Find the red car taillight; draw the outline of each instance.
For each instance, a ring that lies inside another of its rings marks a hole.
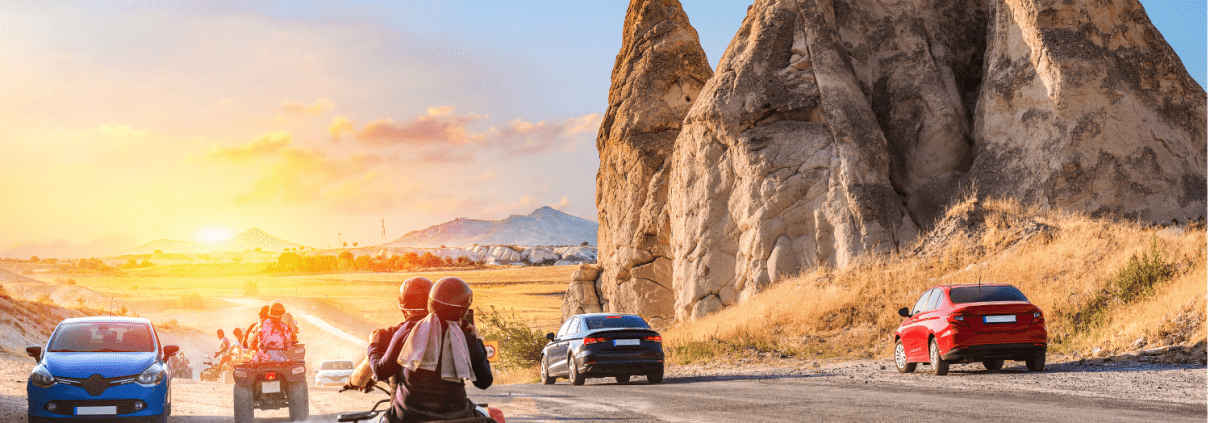
[[[584,343],[587,344],[591,344],[605,342],[607,341],[607,339],[602,337],[587,337],[585,338],[584,339]]]
[[[645,340],[653,342],[662,342],[662,340],[661,336],[657,335],[655,336],[648,336],[644,338]]]
[[[961,313],[954,313],[947,318],[947,322],[954,325],[965,326],[969,326],[965,320],[968,316],[968,315]]]
[[[1041,311],[1040,310],[1036,310],[1032,312],[1032,319],[1031,324],[1039,324],[1044,323],[1044,317]]]

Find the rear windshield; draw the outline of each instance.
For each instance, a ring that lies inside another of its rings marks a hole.
[[[155,352],[149,325],[134,323],[94,322],[80,322],[61,325],[50,342],[49,352]]]
[[[956,287],[951,289],[949,293],[951,302],[955,304],[964,303],[993,302],[1002,301],[1028,301],[1024,294],[1015,287],[1007,286],[974,286],[972,287]]]
[[[346,361],[337,361],[335,362],[325,362],[321,364],[321,370],[350,370],[354,368],[352,362]]]
[[[650,328],[644,320],[636,316],[598,316],[594,317],[589,317],[585,318],[588,330],[618,328],[637,328],[648,329]]]

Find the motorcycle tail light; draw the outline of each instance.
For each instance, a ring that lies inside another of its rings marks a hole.
[[[265,376],[265,380],[269,380],[271,381],[276,379],[277,375],[275,372],[266,372],[264,376]]]
[[[661,336],[657,335],[655,336],[648,336],[644,338],[645,340],[653,342],[662,342],[662,340]]]
[[[605,342],[606,340],[605,338],[601,337],[587,337],[585,338],[584,339],[584,343],[587,344],[591,344]]]

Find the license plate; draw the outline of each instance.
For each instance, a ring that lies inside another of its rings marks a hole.
[[[984,323],[1016,323],[1016,315],[989,315],[984,317]]]
[[[614,345],[617,346],[636,345],[640,345],[640,341],[637,339],[621,339],[617,340],[614,340]]]
[[[117,406],[93,406],[91,407],[76,407],[76,415],[113,415],[117,414]]]
[[[280,392],[280,381],[266,381],[261,383],[261,393],[276,393]]]

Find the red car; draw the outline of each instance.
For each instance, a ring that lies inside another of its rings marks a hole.
[[[1041,309],[1029,302],[1023,293],[1011,284],[984,284],[940,285],[924,292],[912,309],[902,308],[897,313],[905,318],[895,333],[895,359],[897,370],[903,374],[915,371],[917,363],[928,363],[936,375],[946,375],[950,364],[979,361],[989,370],[999,370],[1006,360],[1024,361],[1029,371],[1043,371],[1046,362],[1047,338],[1044,316]]]

